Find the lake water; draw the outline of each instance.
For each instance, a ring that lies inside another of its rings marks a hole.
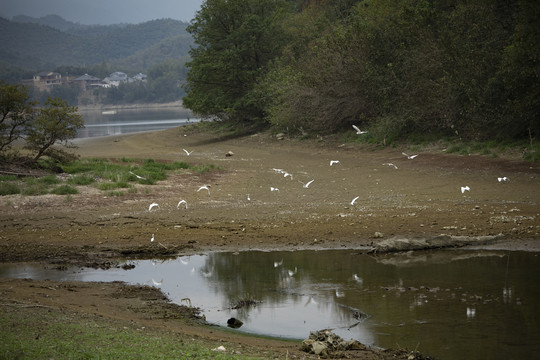
[[[538,282],[540,259],[537,253],[489,251],[447,251],[411,253],[373,257],[344,250],[322,251],[214,253],[163,260],[147,260],[127,261],[136,267],[131,270],[102,270],[73,268],[66,271],[44,270],[41,266],[25,264],[0,264],[0,277],[88,281],[120,281],[159,287],[175,303],[187,305],[189,300],[193,306],[200,307],[208,322],[224,326],[230,317],[236,317],[245,323],[238,331],[285,338],[306,339],[311,331],[329,328],[347,340],[352,338],[369,345],[386,348],[405,347],[442,359],[525,359],[540,358],[540,289]],[[239,299],[256,299],[257,305],[232,309]]]
[[[104,111],[99,110],[85,111],[79,111],[85,122],[85,127],[78,130],[77,138],[81,138],[101,136],[117,135],[136,132],[168,129],[174,127],[185,125],[199,121],[199,119],[193,117],[192,113],[188,110],[179,108],[161,108],[159,109],[127,109]]]

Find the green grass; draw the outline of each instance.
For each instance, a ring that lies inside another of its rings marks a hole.
[[[50,308],[26,307],[3,304],[0,314],[0,359],[219,359],[251,359],[246,356],[235,354],[215,352],[210,350],[222,344],[218,343],[205,343],[170,332],[149,329],[137,324],[112,322],[102,318],[72,313]]]
[[[76,175],[73,177],[68,179],[67,182],[69,184],[82,186],[89,185],[95,182],[95,180],[93,177],[82,174],[78,174],[80,175]]]
[[[19,185],[15,183],[6,181],[0,181],[0,196],[10,195],[14,194],[18,194],[22,191]]]
[[[62,169],[67,173],[73,175],[62,185],[58,186],[62,181],[56,176],[51,174],[41,177],[28,177],[21,179],[15,176],[7,175],[0,176],[0,196],[15,194],[32,195],[40,195],[50,193],[64,195],[78,193],[76,187],[91,185],[100,179],[96,187],[112,196],[122,196],[125,192],[116,189],[127,189],[127,193],[137,193],[133,183],[137,183],[145,185],[153,185],[160,181],[167,179],[167,173],[171,171],[184,170],[190,170],[196,173],[205,173],[218,168],[213,165],[191,165],[185,162],[162,162],[151,159],[132,159],[124,157],[116,160],[102,159],[78,159],[63,165]]]

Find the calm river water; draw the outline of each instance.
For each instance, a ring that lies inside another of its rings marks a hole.
[[[540,259],[537,253],[489,251],[447,251],[411,253],[373,257],[343,250],[326,251],[214,253],[163,260],[146,260],[128,261],[136,267],[131,270],[112,269],[108,271],[76,268],[65,271],[45,270],[40,266],[0,264],[0,277],[93,281],[122,281],[159,287],[176,303],[187,304],[187,298],[195,306],[200,307],[209,322],[225,326],[228,318],[235,317],[245,322],[237,331],[289,338],[306,339],[311,331],[329,328],[347,340],[352,338],[373,346],[415,349],[440,359],[525,359],[540,358],[540,289],[538,282]],[[236,301],[247,298],[259,301],[255,306],[232,309]]]
[[[176,108],[160,108],[158,109],[126,109],[107,111],[96,110],[88,111],[79,111],[85,122],[85,127],[78,130],[77,138],[116,135],[143,131],[160,130],[200,121],[195,118],[189,110]]]

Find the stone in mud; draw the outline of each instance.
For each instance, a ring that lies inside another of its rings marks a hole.
[[[243,322],[233,317],[233,318],[228,319],[227,324],[229,327],[234,328],[238,328],[242,326],[243,324]]]

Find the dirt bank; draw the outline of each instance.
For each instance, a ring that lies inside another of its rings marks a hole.
[[[184,161],[194,164],[214,164],[220,169],[203,174],[183,172],[174,173],[165,181],[153,186],[140,186],[136,193],[109,197],[92,187],[83,188],[79,194],[69,197],[53,195],[26,197],[15,195],[0,198],[0,262],[33,260],[59,264],[74,263],[105,266],[119,256],[149,256],[199,253],[209,251],[236,251],[260,249],[365,248],[390,237],[472,236],[500,235],[500,239],[488,246],[502,248],[540,250],[540,166],[516,160],[445,154],[441,149],[421,152],[415,159],[409,161],[398,148],[373,151],[357,144],[343,144],[334,138],[320,141],[278,140],[266,134],[237,138],[221,138],[216,134],[200,133],[194,128],[185,127],[163,131],[79,140],[77,153],[84,157],[137,158]],[[159,209],[147,210],[152,202],[159,203]],[[176,206],[180,200],[186,200],[188,208]],[[203,185],[209,185],[210,192],[196,190]],[[81,311],[94,311],[79,303]],[[461,186],[470,186],[470,191],[461,192]],[[498,181],[497,177],[508,177],[508,181]],[[307,189],[302,184],[314,180]],[[1,285],[14,286],[11,280]],[[188,157],[183,149],[193,151]],[[330,167],[330,160],[340,161]]]

